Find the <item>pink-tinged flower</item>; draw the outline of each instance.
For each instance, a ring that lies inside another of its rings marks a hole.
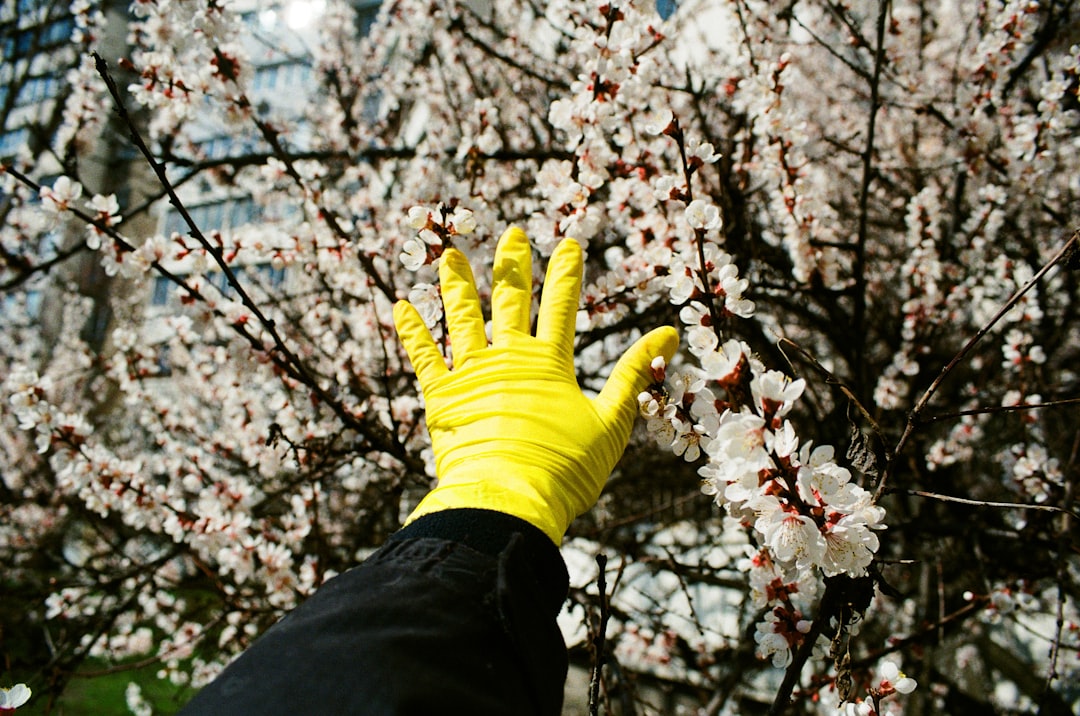
[[[718,346],[718,339],[714,330],[701,325],[688,328],[687,335],[688,350],[694,355],[700,356],[709,354]]]
[[[583,134],[583,129],[586,123],[585,119],[581,116],[573,101],[569,99],[558,99],[550,105],[548,118],[553,126],[566,132],[569,143],[574,146],[581,141]]]
[[[685,210],[685,216],[688,223],[693,229],[710,230],[721,227],[721,219],[718,207],[701,199],[697,199],[689,203]]]
[[[756,407],[761,410],[763,415],[782,415],[786,414],[805,389],[805,379],[790,380],[785,374],[779,371],[771,370],[754,377],[751,382],[751,389]]]
[[[761,489],[759,477],[759,468],[741,458],[733,458],[718,462],[711,462],[699,470],[699,474],[716,483],[720,493],[725,500],[737,503],[746,502],[758,497]]]
[[[747,412],[734,413],[727,410],[720,418],[718,430],[706,449],[709,455],[721,460],[736,457],[746,459],[759,469],[773,466],[764,445],[764,422],[760,416]]]
[[[665,133],[672,125],[674,121],[674,117],[673,113],[670,109],[664,108],[657,113],[653,120],[648,123],[645,128],[647,133],[658,135]]]
[[[87,239],[86,244],[88,248],[95,251],[101,248],[102,227],[111,227],[120,220],[118,201],[114,193],[109,195],[94,195],[87,205],[94,213],[94,217],[97,223],[87,226]],[[114,275],[114,271],[108,275]]]
[[[821,564],[827,551],[827,544],[814,521],[809,516],[786,512],[781,509],[762,516],[755,524],[755,528],[762,534],[764,541],[779,561],[795,563],[799,570]]]
[[[883,693],[890,693],[894,691],[903,694],[910,694],[917,686],[916,680],[906,676],[899,668],[896,663],[890,661],[886,661],[882,664],[880,673],[882,677],[879,689]]]
[[[642,417],[649,418],[658,415],[660,408],[660,397],[648,391],[643,391],[638,396],[639,411]]]
[[[799,643],[810,629],[811,625],[799,612],[783,607],[777,607],[765,615],[762,621],[756,625],[755,641],[758,645],[758,655],[762,658],[770,658],[774,667],[783,668],[790,664],[792,659],[791,647]]]
[[[399,257],[402,263],[407,270],[416,271],[428,261],[427,246],[417,238],[413,238],[406,241],[403,246],[403,249]]]
[[[829,525],[825,533],[826,551],[821,562],[822,569],[828,577],[843,573],[858,577],[864,575],[879,546],[878,536],[860,519],[844,516],[835,524]]]
[[[756,628],[755,641],[758,645],[757,654],[761,659],[770,659],[773,666],[777,668],[784,668],[792,662],[792,656],[787,639],[772,628],[772,624],[767,621],[758,624]]]
[[[730,313],[747,319],[753,315],[755,308],[753,301],[743,298],[742,294],[749,286],[749,280],[738,278],[738,268],[732,263],[729,255],[725,253],[721,256],[729,262],[719,266],[714,281],[714,292],[724,298],[724,309]]]
[[[843,716],[876,716],[872,706],[869,702],[861,701],[852,702],[848,701],[842,705],[839,712]]]
[[[660,201],[677,200],[682,194],[680,186],[675,177],[667,175],[662,175],[653,181],[653,192],[655,197]]]
[[[706,326],[710,324],[710,316],[708,307],[699,301],[691,301],[680,310],[680,320],[686,325],[690,327],[699,326]]]
[[[670,402],[675,405],[682,405],[687,396],[694,396],[705,388],[705,377],[701,372],[691,366],[687,366],[684,370],[672,373],[668,382],[668,386],[670,393]]]
[[[799,465],[798,478],[800,492],[804,493],[804,499],[809,499],[809,495],[817,495],[822,502],[833,504],[843,501],[842,492],[849,483],[850,479],[850,472],[829,459],[822,460],[815,462],[806,462],[805,449],[799,453],[805,464]],[[832,455],[832,446],[823,446],[816,449],[812,455],[819,456],[825,454]]]
[[[694,462],[701,456],[700,445],[704,428],[689,421],[682,421],[677,418],[672,421],[676,434],[671,446],[674,455],[681,456],[688,462]]]
[[[704,355],[701,360],[701,364],[708,377],[722,383],[731,382],[737,382],[737,372],[742,361],[744,354],[749,352],[748,347],[736,340],[732,339],[727,341],[716,351]]]
[[[655,356],[650,364],[650,368],[652,375],[653,381],[657,383],[662,383],[666,377],[667,362],[663,356]]]
[[[714,163],[722,156],[715,151],[714,146],[708,142],[701,142],[695,138],[689,138],[686,144],[686,151],[688,159],[695,165],[700,164]]]
[[[0,688],[0,712],[11,712],[27,703],[31,696],[32,692],[24,683],[20,683],[10,688]]]
[[[444,313],[438,287],[427,283],[418,283],[409,291],[408,301],[417,309],[425,324],[429,329],[435,326]]]
[[[475,230],[477,223],[474,215],[472,211],[464,208],[458,207],[453,212],[449,218],[448,223],[453,233],[460,235],[466,235],[471,233]]]
[[[409,209],[406,223],[412,228],[418,231],[429,227],[432,220],[432,211],[428,208],[424,206],[414,206]]]
[[[684,304],[694,293],[702,290],[700,283],[695,273],[688,267],[684,266],[680,269],[674,269],[664,279],[664,285],[670,290],[670,301],[674,304]]]
[[[95,194],[87,205],[97,214],[98,219],[107,226],[111,226],[114,223],[119,220],[119,206],[117,198],[115,194],[103,195]]]
[[[770,432],[766,430],[765,435],[766,448],[780,458],[787,458],[795,454],[798,449],[799,439],[796,433],[793,425],[789,422],[785,421],[780,429]]]
[[[83,190],[82,185],[66,176],[59,176],[55,182],[52,188],[42,186],[39,193],[45,209],[52,212],[58,213],[68,210],[72,202],[81,197]]]

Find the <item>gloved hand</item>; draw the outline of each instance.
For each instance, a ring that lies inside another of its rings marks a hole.
[[[661,327],[642,337],[621,357],[597,398],[589,400],[578,387],[574,368],[573,343],[582,276],[582,247],[574,240],[562,240],[549,260],[535,338],[529,329],[532,294],[531,248],[524,231],[512,226],[501,237],[495,253],[492,296],[492,340],[489,346],[473,275],[464,254],[452,247],[443,252],[439,274],[453,358],[451,371],[415,308],[403,300],[394,305],[394,322],[425,395],[427,424],[432,440],[439,483],[419,504],[406,523],[426,514],[452,508],[484,508],[516,516],[543,530],[557,546],[572,520],[595,504],[610,472],[626,447],[638,408],[636,397],[652,381],[650,363],[658,354],[670,361],[679,341],[675,328]]]

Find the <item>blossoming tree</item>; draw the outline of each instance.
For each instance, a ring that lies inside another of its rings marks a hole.
[[[598,667],[591,701],[619,713],[662,713],[691,703],[705,713],[968,713],[1000,703],[1019,713],[1070,713],[1080,697],[1077,516],[1080,209],[1080,18],[1072,0],[839,3],[828,0],[701,0],[654,4],[630,1],[388,0],[362,40],[349,4],[330,2],[289,55],[309,69],[312,89],[288,111],[253,100],[260,31],[243,6],[212,0],[138,0],[128,9],[76,1],[63,103],[28,148],[5,159],[0,232],[2,451],[0,470],[1,667],[54,699],[91,659],[111,670],[153,664],[175,685],[202,685],[285,611],[382,542],[434,480],[420,394],[391,326],[391,303],[408,297],[445,343],[436,265],[448,244],[484,265],[508,222],[525,227],[541,260],[566,235],[586,246],[586,284],[578,316],[578,380],[593,388],[637,334],[665,321],[681,327],[684,348],[639,398],[642,421],[598,508],[573,525],[563,548],[575,576],[564,622],[575,662]],[[212,193],[251,198],[260,219],[223,229],[199,221],[194,202]],[[110,185],[90,160],[104,145],[125,156],[129,186]],[[208,151],[206,126],[235,139],[222,157]],[[128,692],[132,710],[148,712],[136,684]],[[152,310],[155,289],[175,298]]]

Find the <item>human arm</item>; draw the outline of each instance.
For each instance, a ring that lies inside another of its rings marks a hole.
[[[567,574],[557,547],[571,521],[594,504],[628,440],[637,410],[636,396],[651,380],[650,363],[659,354],[670,360],[678,339],[672,328],[661,328],[643,337],[620,359],[599,395],[591,399],[578,388],[574,366],[574,329],[582,277],[582,249],[570,239],[559,244],[549,263],[535,333],[531,330],[532,273],[531,248],[523,232],[513,227],[504,234],[496,250],[492,296],[492,338],[489,343],[473,275],[464,254],[450,247],[442,255],[440,278],[453,359],[451,368],[415,309],[404,301],[395,306],[395,323],[423,390],[439,482],[407,519],[407,525],[361,566],[326,583],[313,597],[269,631],[194,700],[182,714],[430,713],[437,709],[474,714],[559,714],[567,658],[556,618],[566,594]]]
[[[567,572],[557,549],[541,531],[516,518],[487,510],[455,509],[417,519],[396,534],[361,565],[328,581],[310,598],[260,638],[182,711],[183,716],[263,716],[307,714],[360,714],[378,716],[445,712],[483,715],[528,714],[551,716],[559,714],[568,658],[555,620],[567,592]]]

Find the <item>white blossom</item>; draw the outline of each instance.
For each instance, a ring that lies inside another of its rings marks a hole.
[[[707,230],[711,230],[719,228],[721,224],[721,220],[719,210],[716,206],[701,199],[695,199],[687,205],[685,212],[686,221],[693,229]]]
[[[31,690],[24,683],[20,683],[10,688],[0,688],[0,710],[14,710],[24,705],[29,701],[32,694]]]

